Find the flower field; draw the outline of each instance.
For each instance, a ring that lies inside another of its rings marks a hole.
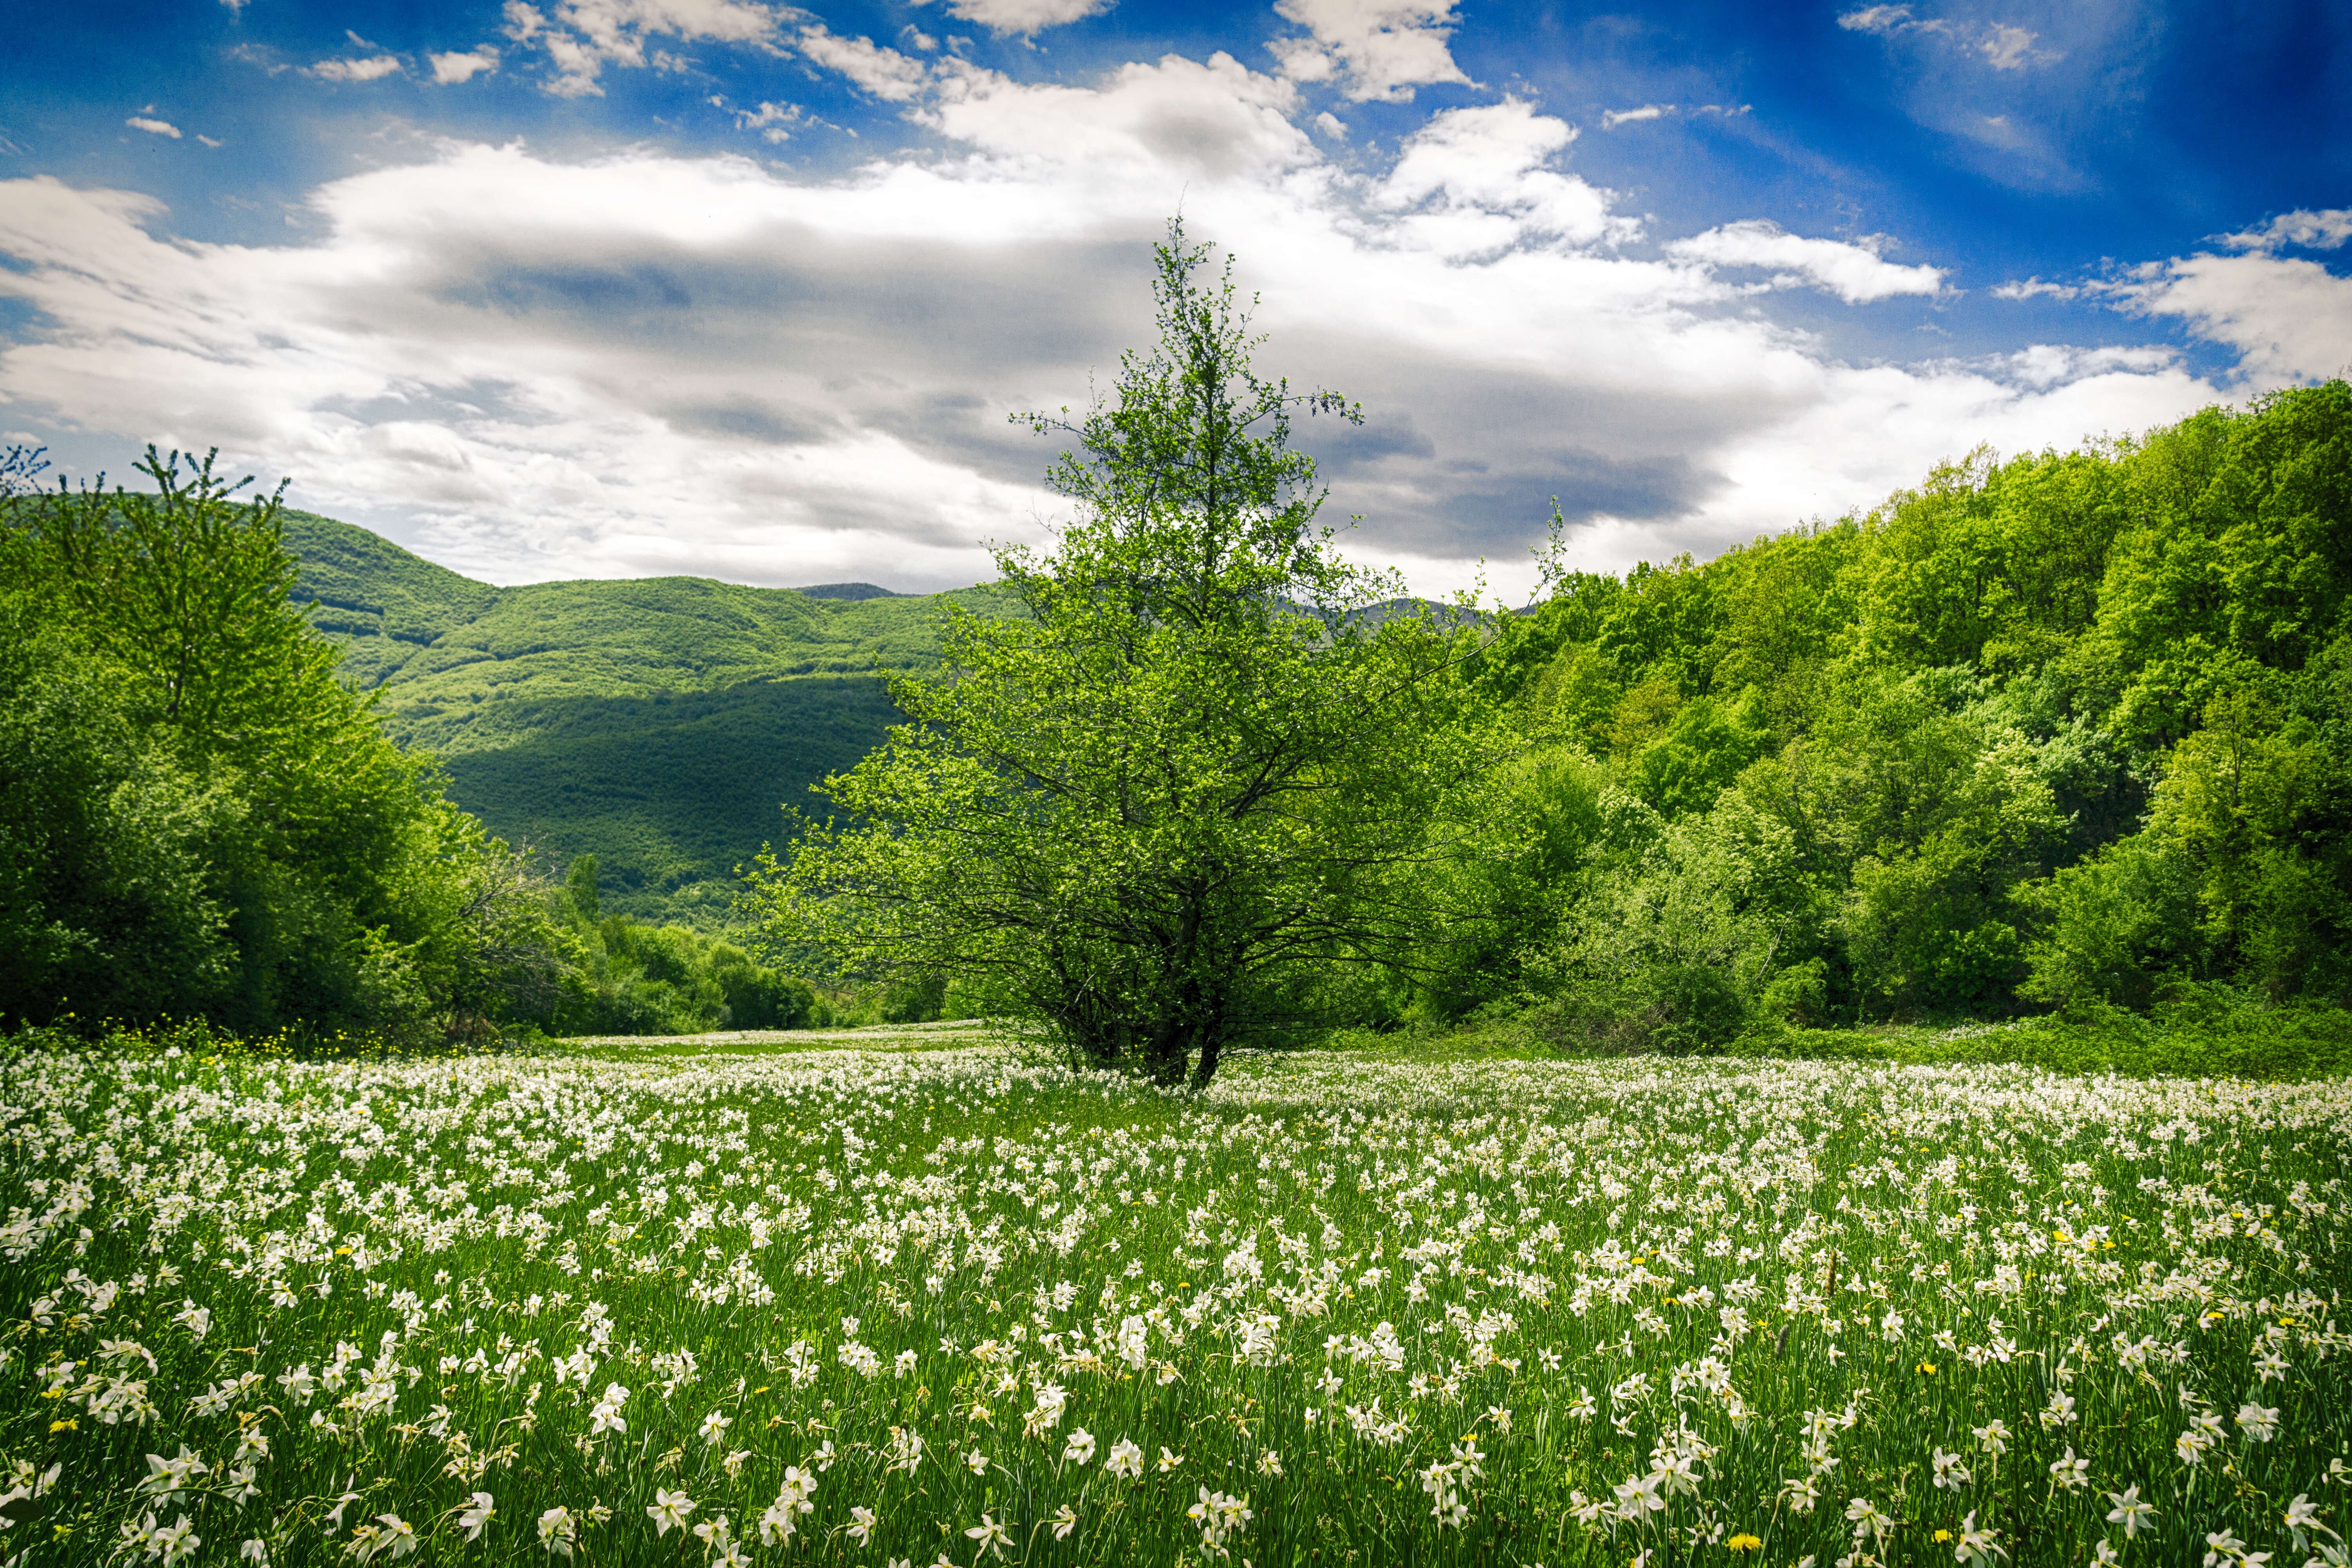
[[[1318,1052],[1239,1063],[1198,1098],[1042,1066],[1007,1047],[317,1065],[175,1055],[0,1058],[0,1563],[863,1563],[1618,1564],[2342,1563],[2352,1484],[2350,1086],[2067,1079],[2019,1069],[1659,1061],[1416,1064]]]

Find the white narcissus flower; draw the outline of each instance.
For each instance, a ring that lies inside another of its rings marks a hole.
[[[2140,1498],[2138,1486],[2133,1485],[2121,1493],[2106,1493],[2113,1507],[2106,1516],[2107,1522],[2123,1524],[2127,1540],[2136,1537],[2143,1528],[2152,1530],[2158,1510]]]
[[[2088,1459],[2078,1458],[2070,1444],[2061,1458],[2053,1462],[2049,1468],[2054,1490],[2080,1489],[2087,1486]]]
[[[877,1514],[871,1508],[860,1505],[851,1508],[852,1522],[847,1528],[847,1533],[860,1546],[867,1545],[872,1532],[878,1521]]]
[[[569,1559],[573,1555],[578,1529],[577,1519],[566,1506],[559,1505],[544,1511],[538,1519],[537,1527],[540,1541],[551,1554]]]
[[[964,1532],[967,1537],[978,1542],[982,1551],[1002,1557],[1012,1541],[1003,1524],[993,1519],[992,1513],[983,1513],[980,1524],[966,1529]]]
[[[2008,1552],[1998,1544],[1998,1531],[1989,1525],[1980,1529],[1977,1523],[1977,1510],[1971,1510],[1964,1519],[1959,1538],[1954,1548],[1955,1560],[1975,1568],[1989,1568],[1994,1556],[2008,1557]]]
[[[600,1435],[608,1430],[626,1434],[627,1423],[618,1411],[629,1397],[629,1390],[618,1384],[609,1384],[603,1397],[591,1410],[591,1436]]]
[[[1075,1531],[1079,1521],[1076,1514],[1070,1505],[1064,1503],[1048,1522],[1056,1540],[1065,1540]]]
[[[1092,1461],[1097,1443],[1093,1436],[1083,1427],[1073,1428],[1066,1441],[1063,1456],[1065,1462],[1083,1466]]]
[[[2277,1408],[2265,1408],[2248,1402],[2237,1413],[2236,1420],[2243,1434],[2256,1442],[2272,1442],[2277,1435],[2281,1411]]]
[[[673,1527],[685,1528],[688,1515],[698,1506],[682,1491],[668,1490],[656,1488],[655,1502],[646,1506],[646,1514],[656,1523],[657,1538]]]
[[[149,1557],[158,1559],[167,1568],[192,1557],[202,1543],[201,1538],[194,1533],[192,1521],[184,1515],[170,1525],[155,1529],[148,1540],[146,1549]]]
[[[2312,1503],[2307,1494],[2298,1494],[2289,1504],[2283,1521],[2292,1535],[2297,1550],[2305,1548],[2307,1533],[2319,1533],[2336,1539],[2341,1539],[2336,1531],[2326,1525],[2320,1519],[2321,1510]]]
[[[478,1539],[496,1512],[492,1495],[485,1491],[477,1491],[472,1494],[471,1507],[460,1511],[457,1522],[465,1533],[465,1539],[469,1542]]]
[[[1106,1472],[1115,1479],[1135,1479],[1141,1475],[1143,1467],[1142,1449],[1129,1439],[1122,1437],[1113,1445],[1105,1464]]]
[[[413,1527],[392,1513],[387,1512],[375,1517],[382,1531],[376,1551],[394,1561],[413,1553],[417,1548],[418,1542]]]

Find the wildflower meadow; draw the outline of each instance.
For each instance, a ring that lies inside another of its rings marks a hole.
[[[1197,1095],[1062,1068],[971,1031],[924,1048],[757,1048],[331,1062],[166,1052],[16,1050],[0,1058],[0,1563],[756,1564],[2343,1564],[2352,1467],[2352,1384],[2344,1360],[2352,1086],[2057,1077],[2020,1068],[1681,1060],[1430,1062],[1330,1050],[1240,1060]]]

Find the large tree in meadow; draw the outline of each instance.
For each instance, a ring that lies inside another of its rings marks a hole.
[[[1479,637],[1474,617],[1455,613],[1366,614],[1400,597],[1399,584],[1337,554],[1310,458],[1289,447],[1296,412],[1360,418],[1336,393],[1300,394],[1253,373],[1244,302],[1175,223],[1157,253],[1158,346],[1125,356],[1113,395],[1083,416],[1022,416],[1035,429],[1076,437],[1048,477],[1075,510],[1050,552],[999,548],[995,562],[1027,615],[993,619],[950,609],[944,679],[901,680],[896,695],[911,720],[864,762],[823,786],[840,816],[806,829],[787,857],[764,858],[754,899],[773,942],[818,942],[856,965],[946,973],[1016,1015],[1051,1026],[1077,1058],[1205,1085],[1226,1050],[1311,1023],[1349,964],[1406,962],[1446,940],[1451,918],[1427,898],[1424,871],[1475,837],[1475,792],[1496,749],[1457,672]]]

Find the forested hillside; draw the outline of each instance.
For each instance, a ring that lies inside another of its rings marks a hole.
[[[600,858],[605,906],[622,913],[723,924],[732,895],[731,870],[783,832],[782,803],[814,805],[807,785],[856,762],[898,717],[880,671],[927,668],[938,661],[934,597],[893,595],[867,584],[825,584],[805,594],[687,578],[562,582],[499,589],[436,566],[366,531],[306,513],[288,512],[284,538],[302,563],[296,598],[316,602],[312,623],[342,648],[342,673],[378,696],[376,709],[394,740],[436,752],[448,773],[450,796],[502,836],[568,861],[586,853]],[[1001,595],[977,587],[951,596],[985,615],[1001,608]]]
[[[1465,865],[1444,896],[1511,911],[1479,950],[1433,952],[1419,1003],[1450,1014],[1511,996],[1539,1001],[1569,1034],[1597,1039],[1697,1042],[1759,1026],[1937,1014],[1990,1016],[2067,1004],[2185,1005],[2216,984],[2254,999],[2345,999],[2352,986],[2352,392],[2339,381],[2077,451],[1955,462],[1869,514],[1798,530],[1701,564],[1683,560],[1616,577],[1567,573],[1537,614],[1503,623],[1479,679],[1517,714],[1534,745],[1509,788],[1517,849],[1507,860]]]

